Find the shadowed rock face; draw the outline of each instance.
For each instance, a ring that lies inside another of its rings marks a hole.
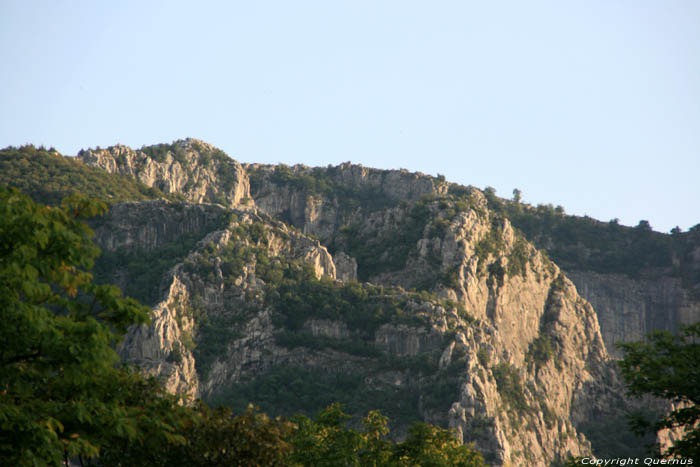
[[[155,251],[189,234],[201,239],[163,275],[150,326],[132,329],[120,349],[124,359],[161,378],[169,390],[223,402],[262,380],[283,387],[302,387],[310,381],[287,380],[276,370],[286,368],[322,379],[341,374],[355,378],[354,392],[399,403],[405,416],[392,431],[402,434],[412,418],[452,427],[463,442],[472,442],[494,465],[546,465],[571,455],[587,455],[592,448],[577,426],[625,408],[624,390],[607,353],[596,313],[575,287],[603,309],[604,334],[625,339],[658,324],[656,304],[679,307],[690,319],[696,311],[675,298],[679,292],[672,282],[647,288],[586,273],[572,273],[573,283],[504,220],[490,211],[480,190],[462,189],[456,196],[444,181],[403,171],[381,171],[348,164],[322,170],[299,166],[284,169],[212,159],[209,166],[197,166],[201,156],[215,150],[194,139],[176,143],[155,159],[146,152],[120,147],[82,153],[81,159],[112,172],[129,174],[164,191],[180,193],[192,203],[146,202],[117,205],[96,230],[96,239],[106,250]],[[311,274],[285,290],[284,281],[305,264]],[[221,188],[222,167],[231,169],[228,187]],[[628,317],[639,303],[648,305],[643,316]],[[299,316],[279,303],[298,303]],[[358,277],[373,284],[355,283]],[[309,296],[294,295],[309,289]]]
[[[572,271],[567,274],[576,285],[579,293],[593,305],[597,313],[603,337],[609,352],[616,357],[623,357],[622,352],[615,344],[641,340],[647,334],[655,330],[666,330],[674,333],[678,331],[681,325],[690,325],[700,320],[700,302],[691,299],[689,292],[681,286],[681,279],[660,273],[652,279],[633,279],[620,274],[603,274],[594,272]]]
[[[129,251],[157,249],[166,244],[176,241],[186,235],[194,235],[201,238],[220,224],[225,213],[226,209],[218,205],[208,204],[174,203],[164,200],[126,203],[112,207],[103,219],[98,217],[95,222],[95,241],[105,250],[109,251],[124,250]]]

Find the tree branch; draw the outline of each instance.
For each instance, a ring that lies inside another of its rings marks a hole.
[[[37,350],[33,353],[30,354],[18,355],[10,359],[3,362],[3,365],[10,365],[15,363],[32,359],[36,358],[41,356],[41,352]]]

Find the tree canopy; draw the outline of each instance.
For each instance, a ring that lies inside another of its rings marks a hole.
[[[637,427],[640,431],[648,425],[656,431],[663,429],[680,429],[684,436],[661,454],[665,456],[676,456],[695,459],[700,459],[700,343],[700,322],[691,326],[685,327],[680,335],[675,336],[667,332],[658,331],[649,335],[645,341],[620,345],[626,353],[624,360],[620,363],[623,375],[628,385],[630,394],[635,395],[648,394],[673,401],[675,409],[668,414],[652,424],[640,419],[636,421]]]
[[[17,464],[55,464],[70,456],[97,456],[101,447],[119,438],[136,438],[152,430],[165,437],[175,436],[174,411],[163,411],[157,417],[155,412],[173,403],[151,392],[154,384],[133,373],[119,368],[115,345],[129,324],[147,322],[148,310],[132,299],[124,298],[117,287],[93,284],[89,270],[98,251],[89,238],[93,232],[80,220],[104,211],[104,204],[76,197],[65,199],[60,208],[38,205],[14,189],[0,188],[0,330],[0,446],[0,456]]]

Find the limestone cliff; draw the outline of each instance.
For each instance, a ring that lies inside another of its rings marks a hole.
[[[220,224],[225,211],[222,207],[212,204],[175,203],[163,200],[125,203],[112,207],[104,218],[98,218],[94,221],[95,241],[106,251],[124,250],[128,251],[151,250],[159,248],[167,244],[181,240],[183,236],[194,235],[200,238]]]
[[[231,159],[220,150],[202,141],[190,138],[172,143],[147,147],[137,150],[121,145],[117,145],[104,149],[88,149],[80,152],[77,158],[88,164],[101,168],[111,173],[131,176],[148,186],[155,187],[166,193],[177,193],[183,195],[185,199],[194,202],[214,202],[230,207],[238,207],[245,206],[249,200],[249,180],[240,163]]]
[[[664,330],[676,333],[682,325],[688,325],[700,321],[700,300],[694,300],[689,290],[682,286],[681,279],[661,273],[652,278],[633,278],[620,274],[606,274],[589,271],[571,271],[567,274],[576,285],[579,293],[593,305],[597,313],[606,347],[611,354],[621,358],[622,352],[615,344],[642,340],[646,334],[656,330]]]
[[[348,163],[325,169],[297,165],[293,167],[246,164],[245,169],[250,174],[253,196],[258,207],[268,214],[298,227],[305,233],[310,233],[322,239],[329,239],[339,228],[370,210],[381,209],[404,202],[416,201],[427,195],[446,192],[447,184],[419,173],[412,173],[405,170],[378,170]]]

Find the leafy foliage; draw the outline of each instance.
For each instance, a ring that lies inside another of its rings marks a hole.
[[[418,410],[418,394],[415,388],[380,389],[368,387],[365,382],[365,373],[355,372],[346,368],[342,371],[333,371],[290,366],[279,366],[271,369],[247,382],[234,385],[206,400],[212,405],[222,404],[232,407],[236,411],[240,411],[251,403],[258,405],[265,411],[271,414],[285,416],[300,414],[311,415],[334,402],[341,402],[351,414],[359,415],[379,406],[395,423],[407,423],[421,419]]]
[[[393,321],[404,322],[421,326],[426,323],[415,315],[404,312],[409,301],[405,297],[388,294],[383,287],[368,286],[353,282],[339,284],[327,279],[318,280],[309,269],[298,270],[287,269],[285,277],[280,283],[270,286],[266,295],[268,301],[282,317],[282,325],[289,330],[299,330],[308,319],[342,320],[352,329],[360,331],[367,337],[373,337],[375,330],[382,324]]]
[[[543,365],[553,358],[554,352],[550,337],[546,334],[539,334],[529,345],[525,360],[530,366],[534,365],[536,367]]]
[[[667,332],[658,331],[648,335],[646,341],[619,345],[625,352],[625,357],[620,363],[621,369],[631,395],[650,394],[661,398],[668,399],[677,404],[677,408],[653,424],[644,419],[637,419],[636,428],[641,432],[649,428],[655,431],[665,428],[681,428],[684,433],[683,439],[678,440],[663,455],[700,459],[700,371],[700,342],[700,322],[684,328],[681,335],[675,336]]]
[[[0,150],[0,185],[14,186],[36,201],[51,205],[58,205],[63,198],[71,194],[80,193],[91,198],[111,203],[158,198],[167,196],[157,189],[146,186],[129,177],[109,174],[100,169],[89,166],[76,159],[59,155],[57,152],[31,146],[23,146],[19,148],[11,147]]]
[[[294,419],[299,428],[290,439],[296,447],[304,448],[293,451],[290,461],[294,465],[328,467],[341,465],[352,466],[483,466],[483,457],[468,446],[462,446],[449,431],[421,423],[412,426],[405,441],[394,444],[384,439],[389,432],[386,418],[376,411],[370,411],[362,422],[363,430],[345,429],[344,422],[348,417],[338,404],[334,404],[319,413],[315,421],[302,416]]]
[[[122,298],[119,290],[112,286],[92,284],[89,270],[98,249],[89,241],[92,232],[80,219],[105,211],[105,205],[77,197],[67,198],[59,209],[38,205],[14,189],[0,188],[0,308],[4,311],[0,326],[0,389],[0,455],[12,464],[57,463],[66,456],[79,455],[91,457],[97,455],[101,447],[119,439],[135,439],[159,425],[159,436],[172,437],[174,429],[169,416],[161,411],[164,399],[156,396],[144,398],[144,387],[152,384],[116,368],[117,356],[113,348],[129,324],[147,322],[147,310],[132,299]]]
[[[296,415],[290,420],[278,418],[272,419],[250,405],[241,415],[233,416],[230,409],[222,407],[211,409],[200,403],[193,410],[181,433],[187,442],[155,445],[131,443],[114,446],[107,449],[100,460],[106,467],[129,466],[184,467],[188,466],[269,465],[288,467],[383,466],[388,467],[443,466],[480,467],[484,465],[482,456],[470,446],[461,446],[450,431],[418,422],[411,428],[405,441],[398,443],[388,440],[387,418],[377,411],[369,411],[362,421],[362,429],[347,428],[349,416],[343,412],[340,404],[332,404],[319,412],[314,420],[304,415]]]
[[[137,441],[128,440],[105,447],[102,451],[97,465],[108,467],[129,467],[133,466],[164,467],[182,467],[244,465],[289,465],[287,460],[294,448],[286,439],[297,429],[293,423],[280,419],[272,419],[255,408],[249,406],[241,415],[234,416],[230,408],[222,407],[211,409],[200,401],[191,408],[180,408],[184,414],[178,436],[182,441],[175,440],[164,442],[148,438]]]

